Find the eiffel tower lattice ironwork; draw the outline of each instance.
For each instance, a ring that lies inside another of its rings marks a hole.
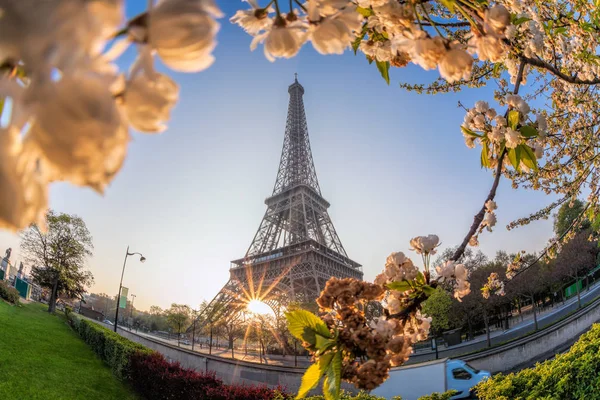
[[[257,298],[268,303],[293,301],[300,302],[312,302],[317,298],[329,277],[350,277],[362,279],[361,265],[348,257],[327,211],[330,205],[322,196],[313,162],[303,101],[304,89],[297,79],[288,89],[290,96],[284,141],[278,172],[272,195],[265,200],[267,209],[252,242],[243,258],[232,261],[229,281],[207,307],[204,318],[214,321],[243,307],[246,300]]]

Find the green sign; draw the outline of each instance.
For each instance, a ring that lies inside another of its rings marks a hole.
[[[125,309],[127,305],[128,288],[124,287],[122,287],[121,292],[121,294],[119,302],[119,308]]]

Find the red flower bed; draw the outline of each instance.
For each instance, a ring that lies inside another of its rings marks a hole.
[[[226,385],[211,372],[205,373],[182,368],[179,363],[168,362],[160,353],[154,352],[150,354],[139,353],[132,354],[130,362],[130,380],[136,392],[149,400],[188,400],[274,400],[282,390],[274,390],[264,386]]]

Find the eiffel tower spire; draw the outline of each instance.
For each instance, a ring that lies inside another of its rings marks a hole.
[[[327,211],[330,205],[322,196],[315,169],[311,151],[306,118],[302,97],[305,90],[295,77],[295,82],[287,88],[290,98],[283,147],[277,176],[272,195],[265,202],[268,207],[260,226],[246,254],[249,257],[311,239],[345,257],[347,253],[342,245]]]
[[[301,185],[305,185],[314,189],[317,193],[321,194],[312,156],[303,101],[304,88],[299,83],[296,76],[295,82],[289,86],[288,92],[290,96],[284,141],[278,173],[273,191],[273,195],[280,193],[290,187]]]

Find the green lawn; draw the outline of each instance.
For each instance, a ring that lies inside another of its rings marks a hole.
[[[46,400],[63,399],[74,399],[95,400],[114,399],[123,400],[136,398],[132,391],[113,376],[110,370],[72,330],[67,324],[64,315],[51,315],[46,312],[47,306],[36,303],[14,307],[0,300],[0,400],[15,399],[42,399]]]

